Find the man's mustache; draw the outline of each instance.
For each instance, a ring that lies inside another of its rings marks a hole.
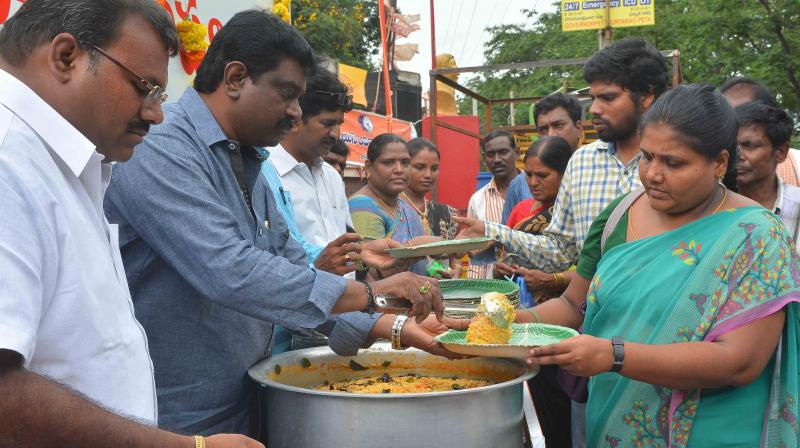
[[[295,120],[289,117],[287,117],[278,122],[278,123],[276,127],[278,130],[285,131],[291,130],[294,126],[295,124]]]
[[[149,133],[150,123],[144,121],[138,120],[133,120],[127,125],[127,130],[134,133],[143,135]]]

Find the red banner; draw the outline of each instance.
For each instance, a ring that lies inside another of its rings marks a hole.
[[[341,128],[340,139],[346,143],[350,149],[350,154],[348,160],[349,163],[362,166],[367,157],[367,148],[372,139],[378,135],[388,132],[387,118],[385,116],[363,111],[354,110],[349,112],[345,113],[344,122]],[[411,123],[402,120],[392,119],[392,133],[399,135],[407,140],[411,138]]]

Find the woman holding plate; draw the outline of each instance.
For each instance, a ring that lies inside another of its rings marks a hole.
[[[408,174],[411,158],[406,141],[400,136],[389,133],[379,134],[369,145],[365,165],[367,176],[367,184],[349,198],[348,202],[355,231],[366,240],[376,240],[388,238],[410,246],[439,240],[441,238],[426,236],[425,228],[417,213],[409,203],[400,198],[408,184]],[[423,259],[410,266],[404,265],[389,272],[377,270],[378,277],[387,276],[402,270],[408,269],[417,274],[427,275],[428,259]]]
[[[458,214],[451,206],[427,199],[426,195],[429,194],[438,181],[440,164],[440,154],[437,148],[430,140],[423,138],[414,138],[408,142],[408,148],[411,158],[409,168],[409,181],[406,189],[401,195],[402,199],[409,203],[415,211],[421,221],[426,235],[431,235],[450,240],[456,236],[457,224],[452,218]]]
[[[401,199],[409,204],[414,210],[423,228],[424,235],[435,236],[451,241],[455,237],[457,230],[457,224],[452,218],[457,215],[454,207],[431,200],[426,197],[437,183],[439,178],[440,154],[437,148],[430,140],[423,138],[414,138],[408,142],[408,148],[411,158],[408,172],[409,176],[409,181],[405,191],[401,195]],[[459,259],[450,259],[450,277],[458,278],[461,271],[461,264]]]
[[[531,349],[529,364],[555,364],[574,374],[590,377],[586,421],[588,446],[751,447],[755,446],[798,447],[798,354],[800,338],[800,270],[798,256],[780,219],[754,202],[727,189],[719,180],[734,178],[737,119],[727,101],[711,85],[684,85],[662,95],[644,115],[642,125],[640,176],[644,189],[615,200],[593,223],[578,263],[577,276],[562,296],[517,314],[521,321],[550,323],[576,328],[582,325],[584,334],[551,345]]]

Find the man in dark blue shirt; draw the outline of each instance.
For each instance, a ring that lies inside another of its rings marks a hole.
[[[321,327],[329,333],[333,350],[352,355],[376,336],[389,336],[378,314],[348,313],[329,321],[330,314],[369,309],[372,294],[405,297],[416,303],[412,315],[426,317],[433,306],[441,315],[441,294],[434,280],[406,273],[367,285],[309,267],[304,251],[292,238],[263,177],[258,175],[261,158],[255,147],[275,146],[301,115],[298,98],[304,92],[306,76],[314,69],[313,50],[294,29],[265,11],[251,10],[236,14],[216,35],[198,71],[194,88],[188,88],[177,103],[167,105],[163,124],[154,127],[130,162],[115,168],[104,206],[110,221],[120,223],[120,245],[137,318],[146,329],[155,370],[160,426],[202,435],[222,431],[249,434],[250,405],[254,387],[245,374],[251,365],[270,354],[274,324],[296,329]],[[405,343],[443,351],[410,319],[403,328]],[[359,243],[348,243],[341,253],[358,252]]]

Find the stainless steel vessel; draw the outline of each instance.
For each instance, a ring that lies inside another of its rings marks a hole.
[[[380,343],[354,357],[339,357],[325,346],[285,353],[258,363],[249,370],[249,375],[265,389],[263,404],[268,448],[404,448],[444,447],[464,448],[519,448],[523,446],[523,384],[536,373],[521,362],[506,359],[476,358],[461,360],[448,360],[417,350],[393,351],[388,343]],[[403,394],[351,394],[308,389],[314,385],[362,376],[382,375],[385,371],[392,375],[408,373],[438,376],[456,376],[496,381],[494,385],[472,389],[433,393]],[[355,371],[350,363],[351,359],[367,369]]]

